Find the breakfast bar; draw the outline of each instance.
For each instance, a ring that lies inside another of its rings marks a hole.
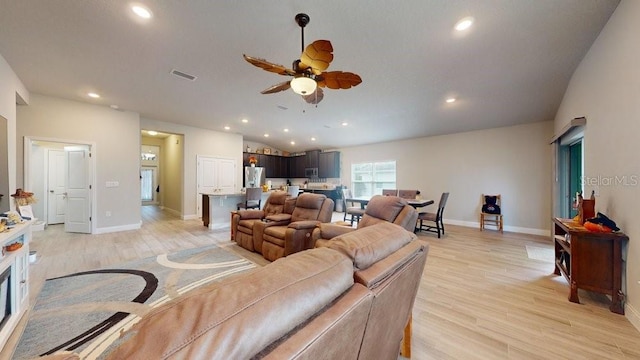
[[[202,197],[202,217],[203,225],[211,229],[220,229],[230,226],[230,219],[229,215],[231,211],[236,211],[238,203],[243,202],[246,193],[237,193],[224,194],[214,193],[201,193]],[[270,190],[262,193],[262,203],[263,205],[271,192]]]

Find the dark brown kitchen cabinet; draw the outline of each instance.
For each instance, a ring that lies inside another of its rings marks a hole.
[[[321,178],[340,178],[340,152],[334,151],[324,152],[319,153],[319,165],[318,176]]]
[[[288,158],[289,169],[288,174],[288,178],[304,178],[305,174],[304,172],[306,165],[306,156],[302,155],[300,156],[294,156]]]
[[[308,168],[318,168],[319,166],[319,158],[320,150],[309,150],[311,151],[306,151],[306,156],[305,154],[306,159],[306,163],[305,167]]]

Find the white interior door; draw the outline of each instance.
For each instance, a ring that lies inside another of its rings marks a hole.
[[[143,166],[141,170],[141,199],[143,204],[153,204],[157,203],[157,194],[156,190],[157,186],[157,172],[155,167],[147,167]]]
[[[67,147],[65,150],[67,162],[66,181],[67,186],[66,193],[65,232],[91,233],[91,189],[89,169],[90,169],[90,153],[88,148],[80,147]]]
[[[215,168],[217,165],[217,160],[216,158],[201,156],[197,156],[197,195],[196,193],[197,201],[197,212],[198,216],[202,217],[202,197],[201,193],[215,193],[216,187]]]
[[[66,181],[65,170],[67,166],[66,161],[66,156],[64,150],[58,150],[50,149],[48,152],[48,165],[47,187],[48,189],[47,224],[60,224],[65,222],[65,216],[66,199],[65,193]]]
[[[235,160],[229,159],[219,159],[218,173],[217,175],[218,183],[218,187],[221,193],[228,194],[232,194],[235,190],[236,168],[235,164]]]

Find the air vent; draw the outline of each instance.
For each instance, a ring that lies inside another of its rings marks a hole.
[[[175,69],[174,68],[171,72],[171,74],[182,78],[187,80],[194,81],[198,78],[197,77],[180,71]]]

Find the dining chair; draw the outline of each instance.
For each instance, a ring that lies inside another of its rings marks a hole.
[[[262,192],[262,188],[258,187],[254,188],[246,188],[245,198],[244,202],[237,203],[237,210],[240,210],[241,208],[248,209],[256,209],[254,208],[260,209],[261,205]]]
[[[436,213],[424,212],[419,213],[418,217],[419,227],[415,230],[421,230],[437,233],[439,239],[444,232],[445,234],[443,220],[443,214],[449,194],[449,192],[443,192],[438,205],[438,209]],[[435,223],[435,225],[425,224],[424,221]]]
[[[398,195],[400,198],[409,199],[415,199],[418,193],[418,190],[398,190]]]
[[[299,194],[299,192],[300,186],[298,185],[287,186],[287,193],[290,197],[295,198],[297,198]]]
[[[382,195],[385,196],[398,196],[398,190],[396,189],[383,189],[382,191]]]
[[[353,197],[351,190],[343,187],[342,191],[344,206],[344,216],[343,221],[347,222],[347,215],[351,216],[350,217],[350,223],[352,227],[354,222],[359,223],[360,219],[364,215],[365,211],[359,203],[352,202],[346,201]]]
[[[482,232],[487,224],[494,226],[503,234],[503,215],[501,211],[501,194],[491,195],[487,195],[483,194],[482,196],[483,204],[481,209],[480,218],[480,229]]]

